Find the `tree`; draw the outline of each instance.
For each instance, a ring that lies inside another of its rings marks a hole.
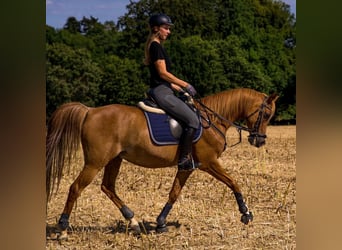
[[[104,71],[103,80],[99,86],[101,99],[98,105],[103,105],[113,103],[120,103],[125,104],[136,105],[138,101],[144,98],[144,95],[147,89],[147,81],[144,81],[141,75],[141,70],[138,64],[134,60],[126,59],[121,59],[117,56],[113,55],[105,58],[103,62],[104,62],[103,73]]]
[[[165,46],[169,49],[173,65],[174,73],[178,76],[193,84],[201,95],[205,95],[214,93],[220,91],[223,84],[225,84],[226,80],[223,67],[219,59],[219,50],[211,42],[203,40],[198,36],[191,36],[178,41],[174,41],[166,44]]]
[[[102,79],[102,72],[98,66],[91,59],[90,53],[84,49],[73,49],[66,45],[57,43],[52,45],[47,44],[46,47],[47,58],[46,67],[46,92],[47,114],[47,118],[61,104],[72,101],[79,101],[90,106],[95,106],[99,97],[99,84]]]
[[[67,21],[63,28],[71,33],[76,34],[76,33],[80,33],[81,31],[81,23],[74,17],[69,17],[67,20]]]

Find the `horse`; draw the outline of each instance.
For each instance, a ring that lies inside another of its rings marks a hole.
[[[121,212],[133,232],[141,233],[139,222],[134,218],[134,213],[116,193],[116,181],[123,158],[138,167],[153,168],[163,168],[177,165],[178,153],[178,145],[167,145],[159,146],[152,142],[148,129],[146,119],[143,112],[139,107],[131,105],[113,104],[97,107],[88,107],[79,102],[69,102],[56,109],[48,121],[46,141],[46,203],[50,201],[52,195],[57,193],[64,169],[76,155],[77,150],[82,146],[84,161],[84,167],[71,185],[65,205],[58,222],[57,227],[60,232],[60,238],[67,237],[67,229],[69,225],[69,218],[75,202],[82,192],[91,182],[103,167],[104,172],[101,189]],[[270,95],[251,89],[241,88],[221,92],[198,99],[194,104],[201,116],[203,131],[200,139],[193,144],[193,157],[195,161],[200,163],[198,169],[207,173],[230,188],[234,195],[241,215],[241,222],[247,224],[253,220],[253,214],[248,208],[243,197],[240,187],[234,179],[226,173],[219,159],[226,147],[226,132],[230,127],[235,126],[240,130],[240,142],[241,140],[241,130],[249,131],[248,140],[252,146],[259,147],[265,145],[266,135],[266,129],[275,111],[275,103],[279,96],[275,93]],[[183,187],[193,171],[177,171],[167,202],[157,218],[156,232],[168,232],[166,225],[166,218],[180,194]],[[236,121],[245,121],[246,127],[238,126]]]

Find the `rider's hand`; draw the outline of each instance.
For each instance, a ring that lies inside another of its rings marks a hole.
[[[186,88],[186,90],[193,98],[197,93],[197,92],[194,87],[190,84],[188,84]]]
[[[184,90],[182,89],[183,88],[178,85],[173,83],[171,83],[171,85],[172,89],[178,92],[184,92]]]

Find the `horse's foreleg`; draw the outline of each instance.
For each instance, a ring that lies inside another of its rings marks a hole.
[[[249,211],[247,206],[244,200],[239,186],[224,170],[219,164],[217,161],[217,164],[212,165],[209,167],[203,170],[207,172],[214,177],[228,186],[233,192],[237,202],[240,211],[242,215],[241,220],[244,224],[248,224],[249,222],[253,220],[253,216],[252,212]]]
[[[101,189],[113,202],[119,209],[124,217],[125,219],[130,221],[130,226],[134,231],[136,233],[140,234],[141,231],[139,225],[137,221],[134,217],[134,212],[130,210],[118,196],[116,193],[115,188],[116,178],[117,178],[122,160],[121,158],[117,157],[108,163],[105,168]]]
[[[157,229],[156,227],[157,232],[166,232],[168,231],[166,227],[166,218],[172,208],[173,205],[176,201],[180,194],[182,189],[186,182],[192,172],[190,171],[185,172],[183,171],[178,171],[176,176],[174,180],[172,188],[169,194],[169,198],[168,201],[157,218]]]
[[[69,218],[75,202],[80,195],[84,188],[89,185],[99,171],[99,169],[94,167],[91,165],[85,165],[84,169],[81,172],[77,178],[70,187],[68,197],[63,211],[60,217],[58,224],[58,226],[61,231],[61,238],[66,237],[67,232],[66,231],[69,225]]]

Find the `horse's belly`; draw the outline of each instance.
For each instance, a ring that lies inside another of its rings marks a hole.
[[[132,148],[120,154],[121,157],[129,162],[134,163],[132,164],[138,165],[149,168],[155,168],[166,167],[176,165],[177,159],[177,146],[152,146],[154,147],[136,148],[134,149]]]

